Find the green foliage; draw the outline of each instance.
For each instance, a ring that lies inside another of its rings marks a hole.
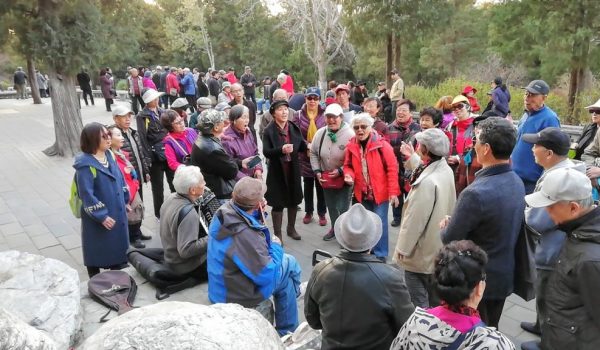
[[[127,80],[125,79],[118,79],[115,85],[116,86],[116,90],[127,90]]]

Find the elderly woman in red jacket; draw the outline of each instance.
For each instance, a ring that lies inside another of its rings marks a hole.
[[[398,196],[400,192],[398,181],[398,164],[392,146],[387,142],[372,129],[374,119],[367,113],[361,113],[353,117],[352,124],[356,136],[351,139],[346,149],[343,169],[345,182],[350,185],[354,185],[354,195],[357,201],[369,210],[374,212],[381,218],[383,225],[381,238],[372,250],[373,254],[382,261],[386,260],[388,253],[388,212],[390,202],[395,208],[399,203]]]

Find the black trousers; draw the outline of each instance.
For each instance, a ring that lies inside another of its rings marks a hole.
[[[110,112],[111,110],[111,106],[113,103],[113,99],[105,99],[106,110]]]
[[[139,106],[141,106],[142,110],[145,106],[145,104],[141,96],[139,95],[134,95],[132,96],[131,97],[131,106],[132,110],[134,113],[134,115],[137,115],[139,111]]]
[[[194,106],[196,106],[195,95],[185,95],[185,97],[188,103],[190,112],[193,113],[195,112],[195,110]]]
[[[172,183],[173,182],[174,172],[169,169],[166,161],[153,161],[150,170],[151,184],[153,201],[155,216],[156,218],[160,218],[160,209],[164,201],[164,175],[166,174],[168,184],[171,192],[176,192]]]
[[[92,94],[92,90],[91,89],[87,89],[83,90],[82,88],[82,96],[87,107],[88,103],[87,97],[89,94],[90,101],[93,106],[94,104],[94,99]]]
[[[245,97],[247,100],[251,100],[254,104],[256,108],[257,104],[255,96],[255,92],[251,92],[253,93],[245,93]]]
[[[502,311],[505,303],[505,299],[497,299],[495,300],[482,300],[477,308],[480,314],[482,321],[484,321],[487,326],[498,328],[499,321],[501,317]]]
[[[129,238],[130,243],[132,243],[140,239],[141,239],[142,234],[141,229],[142,222],[135,224],[128,224]]]
[[[313,214],[314,210],[314,188],[316,188],[317,200],[317,213],[321,216],[325,215],[327,210],[324,195],[323,189],[320,184],[314,177],[303,177],[304,189],[305,212],[308,214]]]

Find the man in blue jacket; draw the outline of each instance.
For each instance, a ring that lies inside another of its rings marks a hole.
[[[516,141],[516,134],[511,122],[501,117],[490,117],[477,125],[474,147],[479,162],[483,168],[477,172],[474,182],[464,189],[458,198],[452,217],[447,217],[440,223],[443,244],[456,240],[471,240],[487,252],[489,261],[486,267],[487,285],[483,298],[478,307],[482,320],[489,326],[497,328],[506,297],[512,293],[515,267],[515,248],[518,236],[522,226],[525,208],[523,183],[510,167],[510,155]]]
[[[183,71],[184,76],[180,83],[183,87],[183,93],[188,103],[189,108],[191,113],[195,113],[195,109],[196,85],[193,76],[189,68],[184,68]]]
[[[300,293],[300,282],[301,268],[294,257],[284,253],[281,243],[275,236],[271,236],[263,221],[261,212],[264,205],[264,186],[260,180],[244,177],[236,183],[232,195],[232,199],[219,208],[215,214],[209,228],[208,255],[207,259],[209,279],[208,288],[209,300],[214,303],[237,303],[245,307],[254,308],[273,295],[275,303],[275,320],[278,333],[284,335],[295,330],[298,325],[297,297]]]
[[[542,174],[543,168],[539,165],[535,163],[532,151],[532,144],[522,139],[523,134],[528,134],[537,133],[548,127],[560,127],[560,122],[556,113],[544,104],[549,92],[549,86],[544,80],[532,80],[527,87],[522,88],[525,90],[524,103],[525,111],[519,122],[518,129],[517,142],[511,155],[513,171],[523,180],[525,188],[526,194],[532,193],[538,180]]]

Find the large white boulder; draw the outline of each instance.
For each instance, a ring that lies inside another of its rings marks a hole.
[[[217,304],[209,306],[185,302],[167,301],[135,309],[111,320],[104,325],[83,343],[81,350],[116,350],[137,349],[154,350],[219,349],[259,349],[263,350],[278,349],[284,350],[284,347],[273,326],[255,310],[248,309],[236,304]]]
[[[0,252],[0,298],[1,304],[6,310],[25,323],[45,333],[56,342],[58,349],[66,349],[76,344],[80,334],[82,318],[81,313],[79,283],[79,277],[77,271],[57,260],[17,251]]]
[[[16,349],[39,350],[57,350],[56,343],[45,334],[28,325],[11,314],[2,308],[0,308],[0,349]]]

